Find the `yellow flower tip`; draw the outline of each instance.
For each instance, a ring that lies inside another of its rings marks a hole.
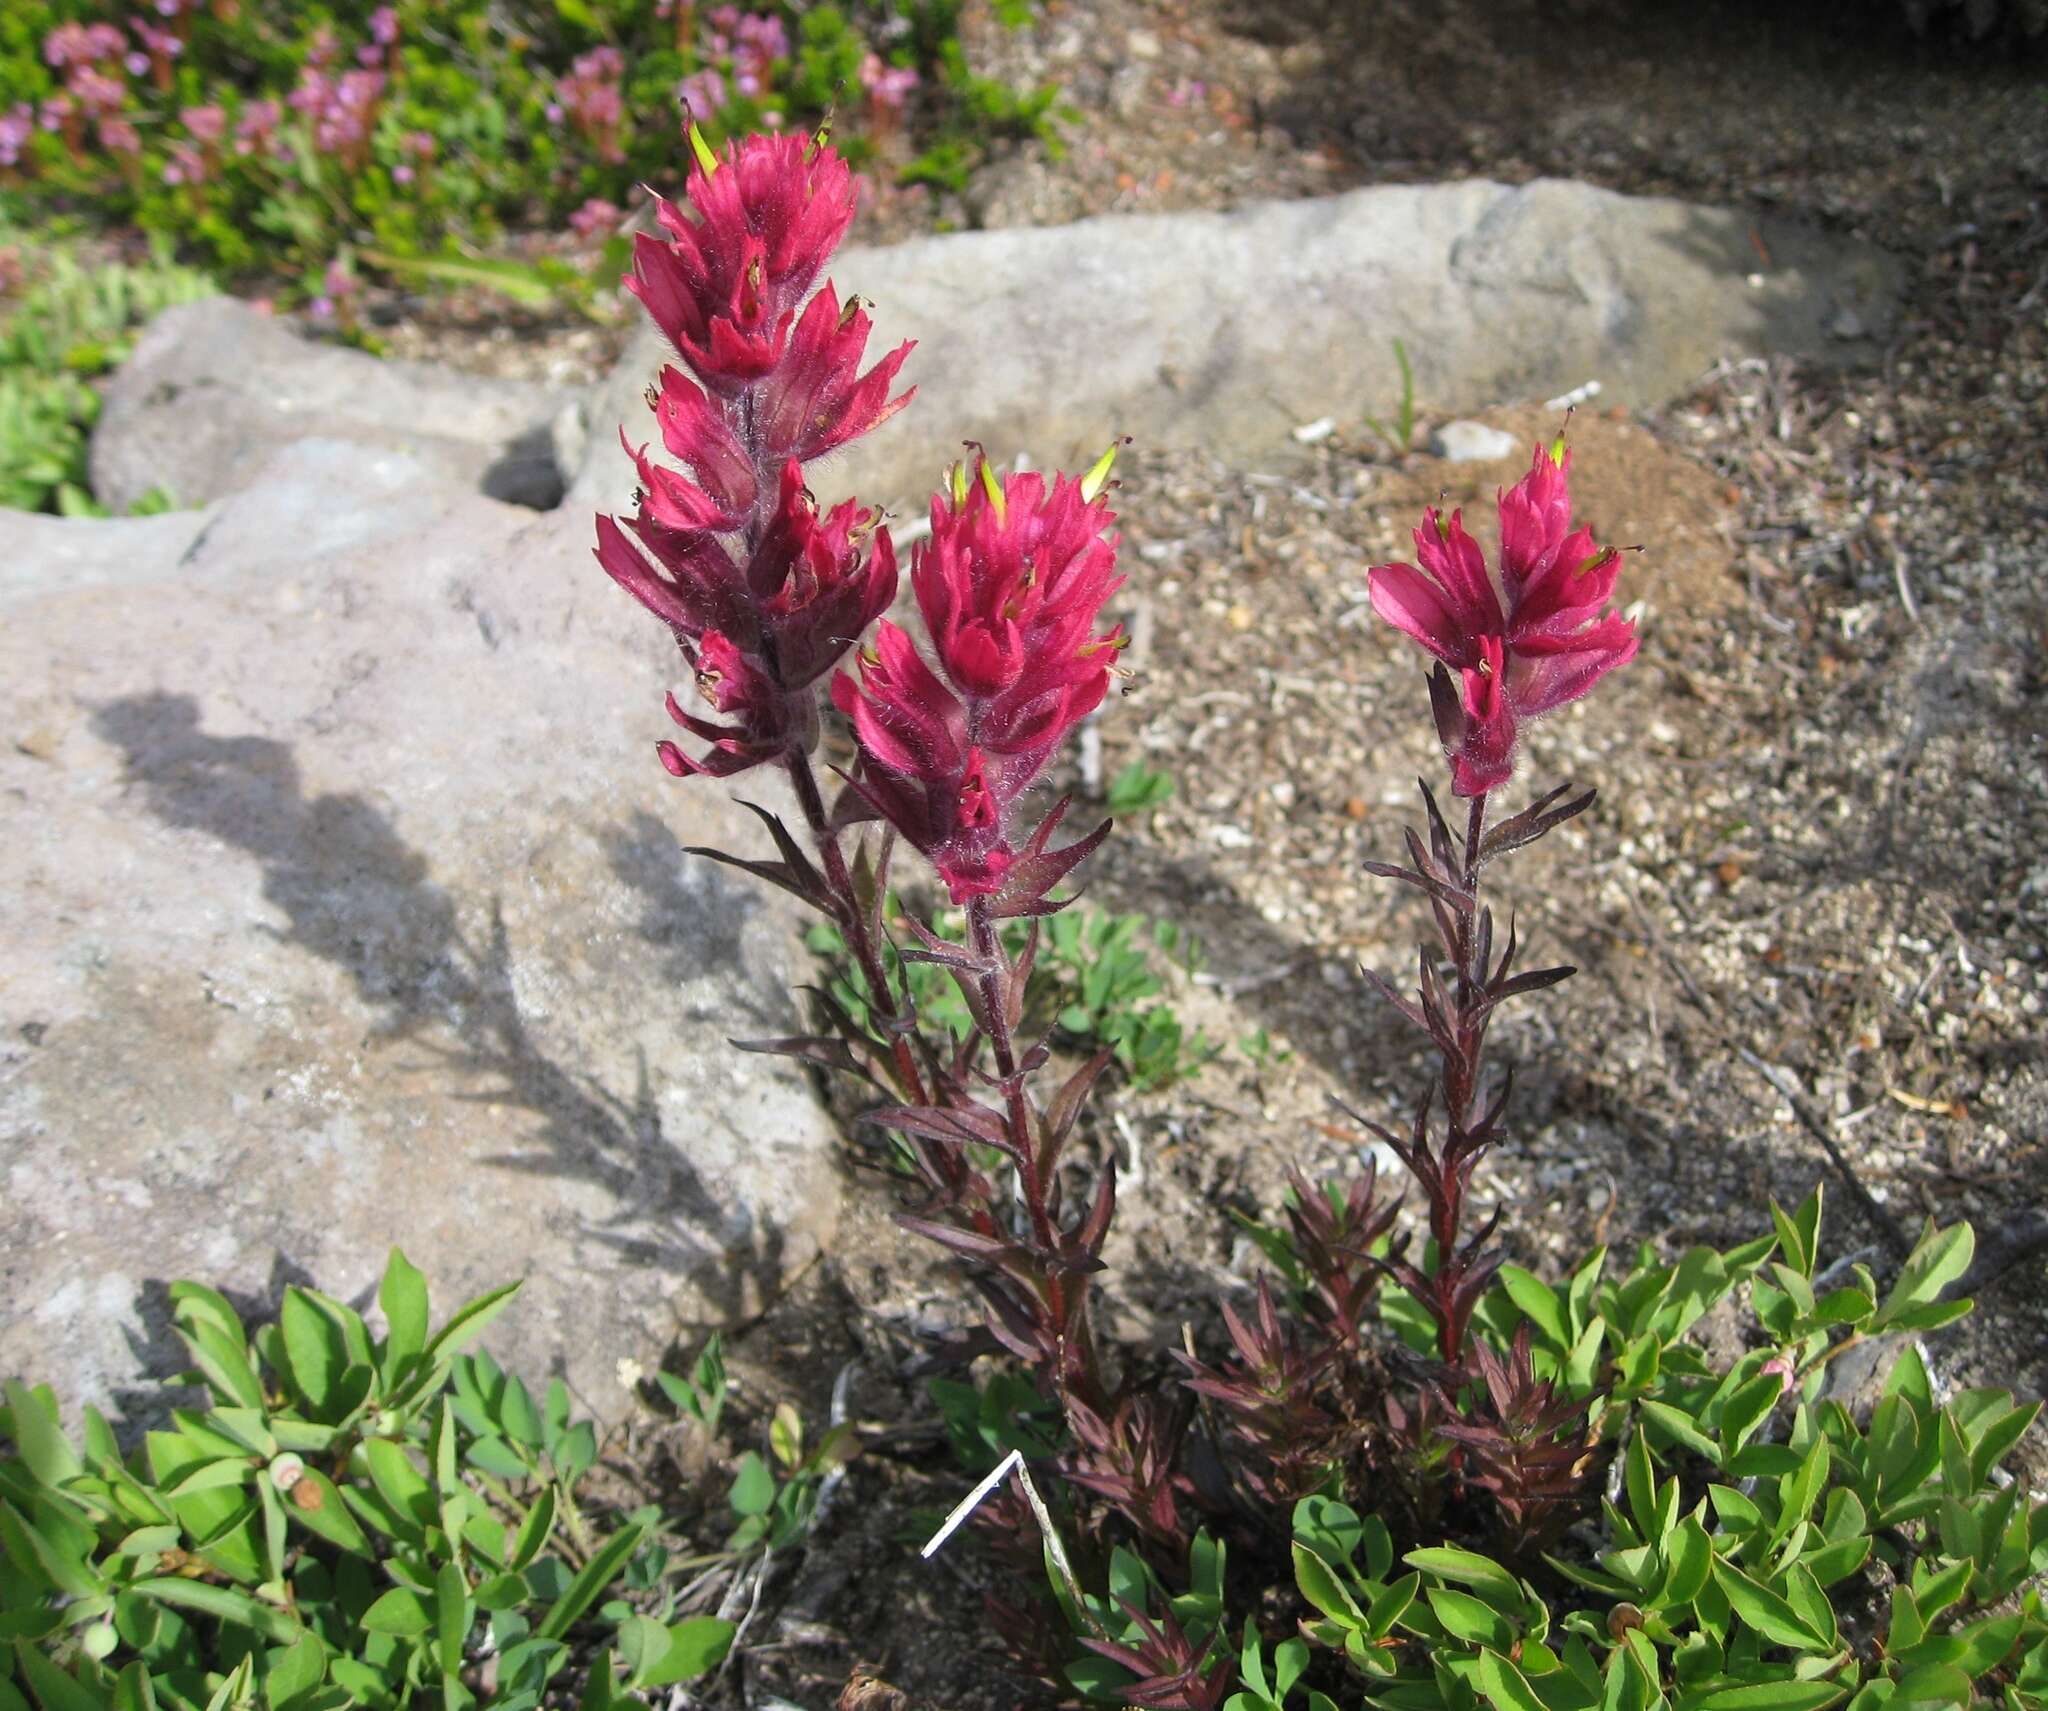
[[[693,119],[688,126],[688,138],[697,164],[707,177],[713,176],[719,167],[719,162],[698,124]]]
[[[1108,485],[1110,475],[1120,448],[1127,441],[1119,440],[1112,443],[1104,453],[1083,477],[1080,486],[1080,493],[1084,503],[1093,503]]]
[[[1549,456],[1555,466],[1562,468],[1566,457],[1566,440],[1565,435],[1561,430],[1554,439],[1549,449]]]
[[[968,476],[964,460],[950,466],[947,472],[946,481],[956,511],[965,506],[968,493]]]
[[[982,488],[997,517],[999,525],[1006,523],[1006,496],[1000,481],[984,455],[979,462],[979,475]]]
[[[1447,543],[1450,538],[1450,523],[1444,516],[1441,511],[1433,510],[1429,514],[1430,520],[1433,524],[1441,540]]]

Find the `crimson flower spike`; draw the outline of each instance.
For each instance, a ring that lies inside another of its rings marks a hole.
[[[997,475],[977,453],[973,470],[960,464],[931,504],[931,536],[915,550],[910,578],[936,658],[936,670],[905,631],[885,620],[871,645],[856,656],[857,675],[842,671],[833,681],[833,700],[853,721],[861,752],[853,789],[867,813],[885,819],[932,861],[957,903],[989,895],[1001,916],[1050,913],[1049,892],[1107,832],[1107,825],[1060,850],[1048,845],[1066,804],[1060,803],[1020,845],[1014,816],[1020,798],[1068,732],[1103,701],[1124,636],[1120,626],[1096,633],[1102,607],[1119,587],[1113,519],[1102,498],[1116,451],[1114,447],[1086,476]]]
[[[910,343],[860,373],[871,323],[857,298],[842,303],[830,281],[811,291],[854,216],[853,173],[830,147],[803,137],[753,136],[729,144],[720,158],[691,127],[695,164],[687,183],[696,218],[657,198],[662,236],[640,235],[627,285],[675,347],[683,367],[666,366],[648,397],[666,461],[626,439],[640,479],[632,516],[598,518],[596,556],[607,573],[671,629],[713,721],[668,698],[672,718],[711,747],[694,756],[672,741],[657,746],[670,773],[727,775],[810,751],[819,733],[815,688],[895,596],[898,572],[892,542],[877,513],[849,501],[821,515],[804,481],[802,466],[870,430],[908,403],[911,392],[888,396]]]
[[[1480,797],[1508,782],[1520,725],[1585,695],[1599,678],[1634,657],[1638,641],[1632,620],[1604,611],[1620,569],[1617,549],[1596,547],[1590,528],[1571,526],[1568,482],[1571,458],[1561,433],[1548,448],[1537,447],[1530,471],[1499,500],[1501,588],[1496,588],[1477,543],[1465,531],[1460,510],[1447,519],[1432,506],[1413,535],[1421,568],[1400,562],[1374,566],[1368,575],[1371,604],[1380,617],[1414,639],[1441,662],[1431,677],[1431,698],[1439,735],[1454,766],[1453,790],[1461,797]]]

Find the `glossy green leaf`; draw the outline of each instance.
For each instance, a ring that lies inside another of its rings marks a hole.
[[[1807,1651],[1822,1649],[1822,1638],[1800,1619],[1785,1598],[1721,1559],[1713,1565],[1714,1578],[1738,1616],[1764,1638],[1773,1643]]]
[[[1548,1711],[1545,1703],[1515,1665],[1494,1650],[1481,1648],[1474,1667],[1473,1680],[1485,1702],[1497,1711]]]
[[[1366,1617],[1335,1573],[1319,1555],[1299,1541],[1292,1548],[1296,1584],[1303,1597],[1320,1612],[1349,1628],[1365,1628]]]
[[[362,1614],[361,1625],[366,1632],[404,1638],[413,1638],[426,1634],[434,1624],[434,1613],[427,1599],[411,1587],[397,1586],[386,1591]]]
[[[1510,1614],[1519,1612],[1523,1602],[1522,1587],[1510,1572],[1492,1559],[1467,1550],[1447,1546],[1421,1548],[1409,1552],[1403,1559],[1410,1567],[1471,1588],[1496,1609]]]
[[[301,1632],[301,1625],[285,1612],[262,1602],[243,1591],[182,1577],[155,1577],[131,1583],[131,1592],[180,1608],[195,1610],[222,1621],[231,1622],[277,1644],[291,1644]]]
[[[395,1245],[390,1253],[379,1290],[379,1304],[387,1325],[382,1371],[388,1385],[407,1362],[425,1350],[429,1325],[429,1290],[424,1276]]]
[[[559,1639],[613,1581],[642,1542],[646,1529],[642,1522],[630,1522],[599,1546],[535,1630],[536,1638]]]

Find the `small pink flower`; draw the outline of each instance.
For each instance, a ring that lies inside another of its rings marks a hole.
[[[412,183],[416,176],[414,168],[410,164],[400,163],[392,169],[392,177],[395,182],[402,185]]]
[[[373,40],[380,45],[389,46],[397,41],[399,34],[399,22],[396,10],[388,5],[374,11],[369,20],[369,27]]]
[[[9,112],[0,115],[0,167],[13,167],[17,162],[35,130],[35,116],[32,108],[24,102],[18,104]]]
[[[147,75],[151,68],[151,62],[147,55],[139,51],[131,51],[124,56],[123,63],[125,68],[130,75],[137,78]]]
[[[358,282],[345,264],[338,258],[329,263],[324,273],[323,282],[325,297],[338,303],[352,298],[358,290]]]
[[[335,313],[335,304],[329,297],[321,296],[313,299],[308,306],[308,314],[312,319],[323,322],[333,320]]]
[[[77,22],[67,22],[54,27],[43,40],[43,56],[46,63],[54,69],[87,62],[93,57],[91,39],[85,26]]]
[[[726,90],[723,78],[715,69],[706,68],[685,77],[678,87],[678,96],[691,114],[707,119],[714,118],[726,104]]]
[[[187,143],[176,143],[172,148],[169,160],[161,171],[162,182],[171,185],[187,184],[197,185],[205,181],[207,172],[205,160],[197,150]]]
[[[127,87],[118,77],[109,76],[92,65],[76,67],[67,80],[67,88],[85,112],[96,115],[116,112],[126,103]]]
[[[1595,546],[1590,529],[1570,527],[1569,458],[1561,436],[1550,449],[1537,448],[1530,472],[1499,501],[1501,590],[1491,580],[1479,547],[1464,530],[1461,511],[1446,519],[1432,506],[1414,537],[1422,570],[1401,562],[1376,566],[1368,573],[1371,604],[1380,617],[1414,639],[1442,662],[1431,681],[1432,701],[1440,736],[1454,763],[1454,792],[1477,797],[1505,783],[1511,775],[1520,725],[1584,695],[1601,676],[1634,658],[1638,640],[1631,621],[1603,610],[1618,578],[1619,554]]]
[[[863,63],[860,74],[863,87],[874,107],[895,113],[905,107],[909,95],[921,81],[915,69],[890,67],[877,54],[869,53]]]
[[[45,131],[52,132],[62,129],[75,115],[75,104],[67,94],[56,94],[43,101],[40,113],[40,124]]]
[[[113,154],[134,155],[141,151],[142,139],[135,125],[123,118],[104,117],[98,122],[98,135],[103,146]]]
[[[242,108],[236,128],[236,152],[241,155],[251,154],[270,139],[283,117],[283,108],[274,100],[256,100],[248,103]]]
[[[145,20],[138,18],[130,21],[131,30],[151,55],[156,59],[172,60],[182,56],[185,44],[175,32],[156,28]]]
[[[205,144],[217,143],[225,133],[227,118],[224,110],[218,106],[184,108],[181,114],[182,121],[193,137]]]
[[[587,200],[569,216],[570,225],[580,239],[588,242],[617,225],[622,216],[619,207],[603,198],[594,197]]]

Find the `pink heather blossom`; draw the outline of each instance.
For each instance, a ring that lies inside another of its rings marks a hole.
[[[308,314],[312,319],[323,322],[332,320],[335,315],[335,304],[329,297],[321,296],[313,299],[308,306]]]
[[[678,95],[689,113],[707,118],[715,117],[726,104],[726,89],[724,79],[716,69],[705,68],[684,78],[678,88]]]
[[[338,258],[328,264],[323,277],[324,294],[338,303],[353,297],[358,288],[358,282],[346,265]]]
[[[64,128],[75,115],[75,104],[69,96],[61,93],[47,98],[42,105],[40,113],[40,124],[45,131],[54,132]]]
[[[409,164],[401,163],[392,168],[391,176],[394,182],[403,185],[411,184],[416,176],[415,169]]]
[[[374,11],[369,20],[369,27],[372,38],[378,45],[389,46],[397,41],[399,34],[399,22],[396,10],[388,5]]]
[[[206,162],[198,150],[187,143],[173,144],[169,160],[163,168],[161,176],[164,183],[171,185],[185,184],[196,185],[203,183],[207,176]]]
[[[1602,675],[1634,658],[1638,641],[1631,621],[1603,610],[1618,577],[1619,553],[1596,548],[1590,529],[1570,527],[1569,456],[1561,436],[1551,448],[1537,448],[1530,472],[1498,501],[1501,537],[1499,590],[1457,511],[1447,520],[1432,506],[1414,535],[1421,570],[1402,562],[1376,566],[1368,574],[1373,610],[1441,660],[1430,687],[1439,733],[1454,764],[1454,791],[1465,797],[1480,796],[1508,781],[1520,724],[1583,696]]]
[[[284,109],[274,100],[256,100],[248,103],[242,108],[236,128],[236,153],[247,156],[269,141],[282,119]]]
[[[103,147],[114,154],[131,155],[140,153],[142,140],[136,125],[125,119],[116,117],[102,117],[98,122],[98,136]]]
[[[35,112],[26,102],[19,103],[9,112],[0,115],[0,167],[11,167],[18,163],[22,152],[33,134],[35,127]]]
[[[623,116],[622,80],[624,69],[624,58],[616,48],[600,47],[579,56],[557,86],[557,102],[548,109],[551,123],[565,111],[574,124],[598,145],[601,156],[611,162],[625,158],[615,134]]]
[[[74,21],[56,26],[45,38],[43,49],[44,60],[54,69],[89,65],[120,56],[126,47],[126,40],[117,26],[102,22],[87,26]]]
[[[139,78],[147,74],[151,67],[151,61],[147,55],[139,51],[131,51],[124,56],[123,64],[129,75]]]
[[[43,40],[43,56],[46,63],[54,69],[89,60],[91,55],[86,27],[82,23],[68,22],[54,27]]]
[[[226,132],[227,116],[221,106],[212,106],[185,108],[180,115],[183,123],[194,138],[205,144],[217,143]]]
[[[906,633],[885,620],[872,647],[857,656],[858,679],[842,671],[833,682],[834,701],[853,721],[864,761],[856,786],[871,807],[933,861],[956,901],[1002,890],[1019,853],[1012,842],[1012,809],[1063,738],[1103,700],[1123,637],[1120,626],[1096,633],[1102,607],[1122,584],[1115,567],[1114,517],[1098,496],[1108,460],[1085,481],[1020,472],[999,483],[985,462],[933,499],[931,536],[913,553],[912,585],[938,661],[935,673]]]
[[[905,105],[909,95],[919,84],[919,75],[914,69],[890,67],[878,55],[871,52],[865,57],[860,74],[862,85],[875,108],[890,112],[899,112]]]
[[[94,66],[87,65],[74,68],[67,80],[67,88],[85,112],[94,116],[116,112],[124,105],[127,95],[126,85],[117,77],[111,76]]]
[[[621,210],[614,204],[602,198],[594,197],[587,200],[569,216],[569,223],[580,239],[587,243],[617,225],[622,217]]]
[[[130,27],[137,38],[154,58],[160,60],[173,60],[181,56],[184,50],[183,41],[175,32],[156,28],[144,20],[138,18],[130,20]]]

